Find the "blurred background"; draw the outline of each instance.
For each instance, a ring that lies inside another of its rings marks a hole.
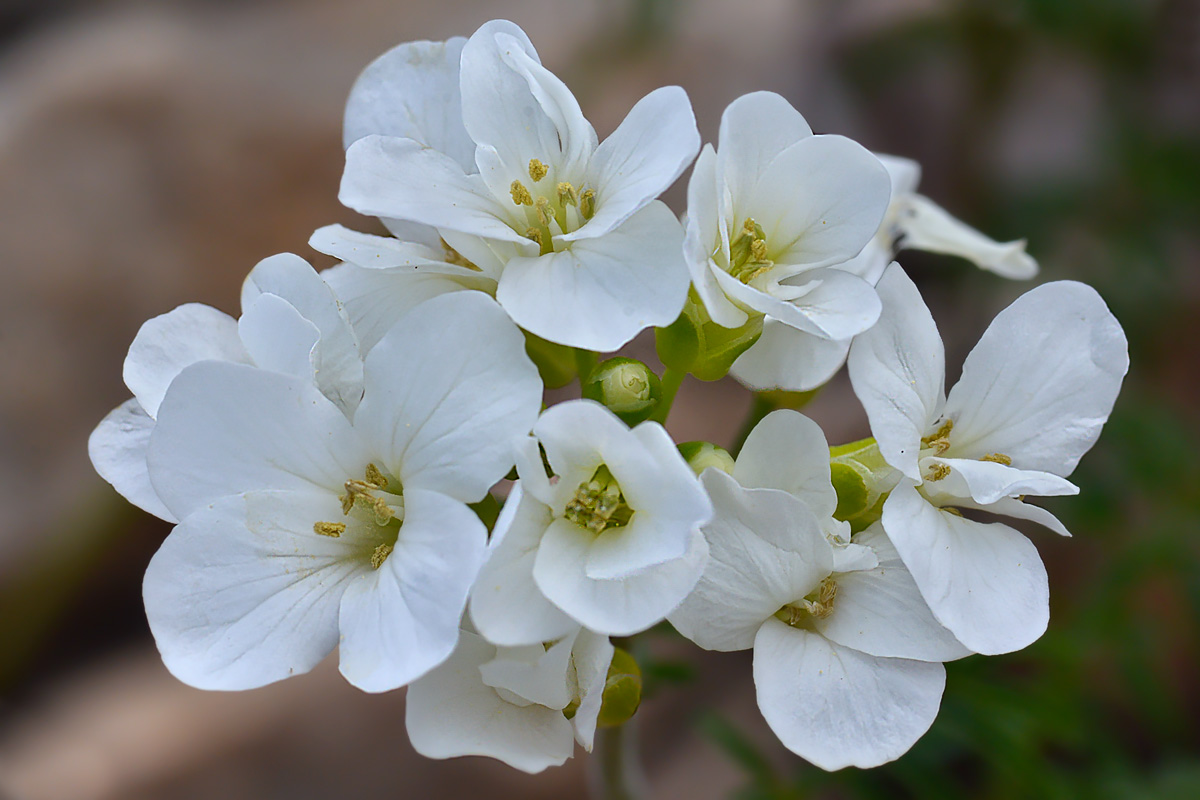
[[[1078,279],[1098,288],[1128,332],[1133,366],[1105,435],[1074,474],[1083,494],[1052,505],[1077,535],[1068,541],[1034,530],[1052,580],[1050,632],[1021,654],[951,663],[942,713],[929,734],[893,766],[828,775],[785,753],[756,715],[747,654],[703,654],[664,633],[645,652],[649,694],[638,717],[647,773],[658,798],[1200,798],[1200,268],[1200,3],[1195,0],[737,0],[337,0],[3,0],[0,4],[0,700],[0,799],[9,800],[244,798],[567,797],[583,792],[586,758],[532,779],[483,758],[434,763],[415,756],[403,732],[403,692],[368,697],[344,685],[332,664],[274,687],[237,695],[200,693],[175,682],[158,661],[140,606],[140,575],[168,527],[128,505],[94,474],[86,457],[86,435],[128,393],[119,378],[125,351],[142,321],[187,301],[207,302],[235,315],[241,279],[260,258],[289,249],[328,267],[305,243],[312,229],[333,222],[375,230],[337,203],[342,102],[359,69],[398,41],[466,34],[499,15],[525,26],[546,64],[570,84],[603,137],[637,99],[658,85],[680,84],[690,92],[704,139],[714,140],[721,110],[741,93],[766,88],[786,95],[819,132],[845,133],[875,150],[913,157],[925,166],[921,192],[999,240],[1027,237],[1045,280]],[[944,333],[953,374],[991,316],[1025,289],[950,258],[907,253],[900,260],[918,281]],[[670,423],[677,439],[731,440],[750,399],[737,385],[688,383]],[[866,419],[840,378],[807,409],[836,443],[866,435]],[[680,210],[679,186],[667,198]]]

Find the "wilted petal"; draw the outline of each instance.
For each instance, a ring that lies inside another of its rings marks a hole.
[[[916,287],[899,266],[893,262],[876,287],[884,304],[882,314],[874,327],[854,339],[847,362],[854,391],[867,412],[872,432],[886,461],[914,480],[920,480],[918,457],[922,439],[940,417],[944,403],[944,349],[935,324]]]
[[[88,440],[88,453],[94,468],[119,493],[131,503],[161,519],[174,523],[176,519],[159,498],[150,481],[147,464],[147,454],[150,437],[156,422],[148,416],[137,401],[131,398],[110,412],[93,431]]]
[[[379,568],[367,571],[344,592],[340,612],[340,670],[349,682],[367,692],[387,691],[409,683],[449,657],[458,639],[460,621],[470,590],[485,557],[487,531],[480,520],[467,506],[446,496],[405,485],[405,517],[393,550]]]
[[[1037,275],[1038,263],[1027,254],[1025,240],[999,243],[955,218],[928,198],[918,194],[909,194],[898,199],[896,213],[897,226],[901,235],[899,249],[910,249],[959,256],[971,261],[981,268],[1010,279],[1028,279]]]
[[[1129,364],[1127,342],[1122,329],[1095,290],[1081,283],[1065,281],[1045,284],[1025,293],[996,317],[966,359],[961,378],[947,399],[946,414],[955,420],[952,442],[956,456],[979,458],[992,452],[1010,456],[1014,467],[1069,476],[1084,453],[1094,444],[1113,406]]]
[[[939,509],[924,500],[909,482],[900,483],[885,502],[882,521],[885,531],[904,561],[935,617],[969,649],[989,656],[1021,649],[1039,638],[1047,627],[1049,615],[1047,574],[1035,547],[1026,537],[1002,523],[981,524]]]
[[[184,519],[165,541],[148,566],[143,585],[147,617],[166,666],[179,679],[198,688],[232,690],[253,688],[309,671],[336,646],[338,639],[338,605],[343,592],[363,567],[350,535],[336,539],[313,533],[313,522],[341,518],[340,504],[332,492],[257,492],[224,497]]]
[[[833,643],[818,634],[792,628],[772,618],[763,625],[754,642],[754,675],[759,707],[769,725],[787,748],[829,772],[849,766],[868,768],[892,761],[904,754],[929,728],[937,715],[946,677],[941,663],[876,658]]]

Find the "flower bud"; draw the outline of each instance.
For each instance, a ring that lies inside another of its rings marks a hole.
[[[642,686],[642,677],[640,669],[632,655],[622,648],[616,647],[614,652],[602,696],[602,703],[596,725],[601,728],[614,727],[622,724],[632,717],[640,705]]]
[[[678,446],[679,451],[697,476],[710,466],[731,475],[734,467],[734,459],[726,450],[712,443],[703,441],[684,442]]]
[[[582,385],[582,397],[603,403],[628,425],[633,426],[650,417],[663,396],[660,378],[644,364],[639,361],[623,357],[616,357],[605,361],[595,367]]]
[[[900,474],[884,460],[875,439],[869,438],[856,442],[830,448],[831,464],[831,479],[838,498],[838,503],[834,513],[836,519],[850,523],[852,530],[856,532],[862,530],[881,517],[883,501],[900,478]]]

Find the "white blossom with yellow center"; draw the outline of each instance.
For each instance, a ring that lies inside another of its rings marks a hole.
[[[885,308],[877,325],[854,340],[848,360],[851,384],[866,410],[882,457],[905,476],[885,500],[882,522],[939,621],[973,651],[991,655],[1022,648],[1038,638],[1048,625],[1048,578],[1035,546],[1023,535],[1002,523],[985,523],[962,517],[963,508],[1035,521],[1067,536],[1065,527],[1045,509],[1023,502],[1025,497],[1075,494],[1079,490],[1065,478],[1096,440],[1110,412],[1128,367],[1127,342],[1120,326],[1097,293],[1083,284],[1067,281],[1045,284],[1026,293],[996,317],[965,361],[961,378],[946,396],[943,345],[934,322],[914,284],[894,263],[877,284]]]
[[[159,497],[180,522],[150,562],[144,582],[145,611],[166,666],[181,680],[204,689],[246,689],[306,672],[338,646],[341,671],[350,682],[367,691],[386,691],[407,683],[442,662],[454,649],[468,592],[486,553],[487,530],[466,504],[479,501],[512,467],[511,442],[531,429],[540,405],[542,382],[524,352],[524,337],[491,299],[478,292],[460,292],[432,299],[408,313],[375,347],[364,362],[363,397],[352,420],[304,379],[242,365],[209,361],[189,366],[173,381],[160,407],[149,451],[149,476]]]
[[[637,103],[614,133],[601,144],[566,85],[543,67],[523,31],[511,22],[495,21],[484,24],[462,48],[459,77],[463,125],[474,145],[475,170],[412,131],[381,127],[349,145],[340,198],[345,204],[365,214],[434,228],[454,251],[497,282],[496,298],[518,325],[550,341],[595,350],[614,351],[644,328],[673,322],[684,304],[688,280],[681,252],[682,228],[669,209],[655,198],[675,181],[700,147],[688,96],[677,86],[656,90]]]

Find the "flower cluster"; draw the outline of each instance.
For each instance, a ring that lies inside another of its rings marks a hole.
[[[873,153],[841,135],[817,135],[784,98],[765,91],[742,96],[725,109],[716,146],[701,144],[688,97],[678,86],[651,91],[603,142],[516,24],[493,20],[466,39],[401,44],[369,66],[352,89],[346,112],[342,203],[380,220],[386,237],[330,226],[314,232],[310,246],[341,261],[321,274],[290,253],[262,260],[245,279],[240,319],[193,303],[146,322],[130,347],[123,374],[133,396],[102,421],[89,442],[95,469],[134,504],[176,525],[146,570],[143,599],[166,668],[202,689],[247,690],[309,670],[336,649],[344,678],[369,693],[408,687],[406,727],[415,749],[433,758],[482,753],[534,773],[592,746],[598,726],[620,725],[637,709],[639,679],[625,639],[666,621],[702,649],[750,650],[761,713],[786,747],[824,769],[875,766],[903,755],[935,720],[945,683],[944,661],[1014,651],[1035,641],[1048,625],[1048,579],[1033,543],[1001,519],[1031,520],[1065,536],[1063,524],[1029,498],[1077,493],[1068,478],[1107,420],[1128,366],[1126,338],[1098,294],[1079,282],[1046,283],[1020,297],[988,326],[947,395],[942,339],[916,287],[893,258],[904,247],[958,255],[1006,278],[1031,278],[1038,269],[1021,242],[995,243],[917,193],[918,165]],[[765,414],[735,456],[708,442],[674,443],[663,425],[684,375],[712,381],[729,374],[753,390],[811,391],[825,384],[845,364],[874,436],[831,449],[819,425],[791,409]],[[662,372],[626,357],[597,361],[653,326]],[[692,164],[684,222],[657,199]],[[582,397],[543,409],[543,391],[578,379]]]

